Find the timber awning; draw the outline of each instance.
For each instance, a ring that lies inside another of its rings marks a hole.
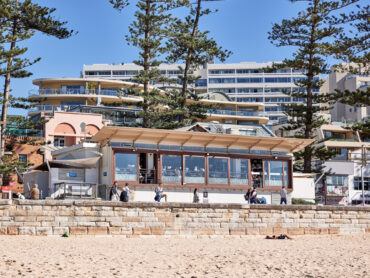
[[[278,151],[287,152],[295,152],[300,150],[314,142],[314,140],[309,139],[286,138],[253,136],[226,134],[207,133],[186,131],[167,130],[123,127],[109,126],[104,126],[97,134],[93,136],[92,141],[98,142],[103,146],[110,142],[121,142],[137,144],[141,143],[146,144],[188,146],[224,148],[256,150]]]

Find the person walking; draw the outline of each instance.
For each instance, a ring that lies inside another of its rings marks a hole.
[[[286,206],[287,202],[287,192],[284,185],[283,187],[282,185],[282,188],[280,192],[281,198],[280,204],[283,204],[283,202]]]
[[[193,203],[199,203],[199,197],[197,188],[195,188],[193,194]]]
[[[129,195],[131,192],[131,191],[128,186],[128,183],[126,183],[125,186],[120,195],[120,201],[124,202],[128,202],[129,200]]]
[[[113,201],[119,201],[120,198],[119,197],[117,189],[117,181],[115,181],[112,186],[111,190],[110,191],[110,200]]]

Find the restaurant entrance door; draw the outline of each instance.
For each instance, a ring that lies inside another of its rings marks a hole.
[[[258,188],[263,187],[262,183],[263,179],[262,175],[263,171],[263,168],[262,159],[252,159],[251,162],[251,166],[252,182],[252,186],[256,188]]]
[[[140,182],[140,184],[156,184],[157,182],[157,175],[156,171],[157,167],[157,154],[149,153],[140,153],[139,166],[139,170],[140,178],[139,176]]]

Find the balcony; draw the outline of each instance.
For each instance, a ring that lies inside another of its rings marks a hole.
[[[264,117],[264,112],[254,111],[237,111],[223,110],[213,109],[209,109],[206,111],[210,114],[234,116],[251,116]]]
[[[128,97],[140,99],[139,97],[133,96],[121,91],[101,89],[100,91],[96,89],[91,90],[89,89],[40,89],[38,90],[30,90],[29,93],[29,97],[36,96],[40,96],[61,95],[67,95],[74,96],[78,95],[87,96],[105,96],[124,97]]]
[[[38,105],[29,109],[29,115],[34,115],[41,112],[52,115],[56,112],[71,112],[93,114],[102,114],[102,119],[110,121],[109,125],[125,126],[130,125],[134,125],[141,121],[138,118],[138,114],[141,110],[138,108],[127,108],[123,107],[103,106],[76,105],[61,105],[57,106],[49,105]]]
[[[64,112],[68,111],[79,106],[80,105],[57,105],[59,106],[51,105],[36,105],[38,106],[34,106],[29,109],[29,114],[32,114],[40,112],[50,113],[59,112],[63,111]]]

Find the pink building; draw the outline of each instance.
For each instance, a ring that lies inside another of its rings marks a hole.
[[[48,119],[44,126],[44,135],[46,144],[44,148],[45,152],[45,159],[52,159],[51,155],[51,151],[64,147],[68,147],[89,139],[99,131],[108,121],[103,119],[101,114],[80,113],[66,112],[55,112],[52,118]],[[82,131],[84,127],[85,131]]]

